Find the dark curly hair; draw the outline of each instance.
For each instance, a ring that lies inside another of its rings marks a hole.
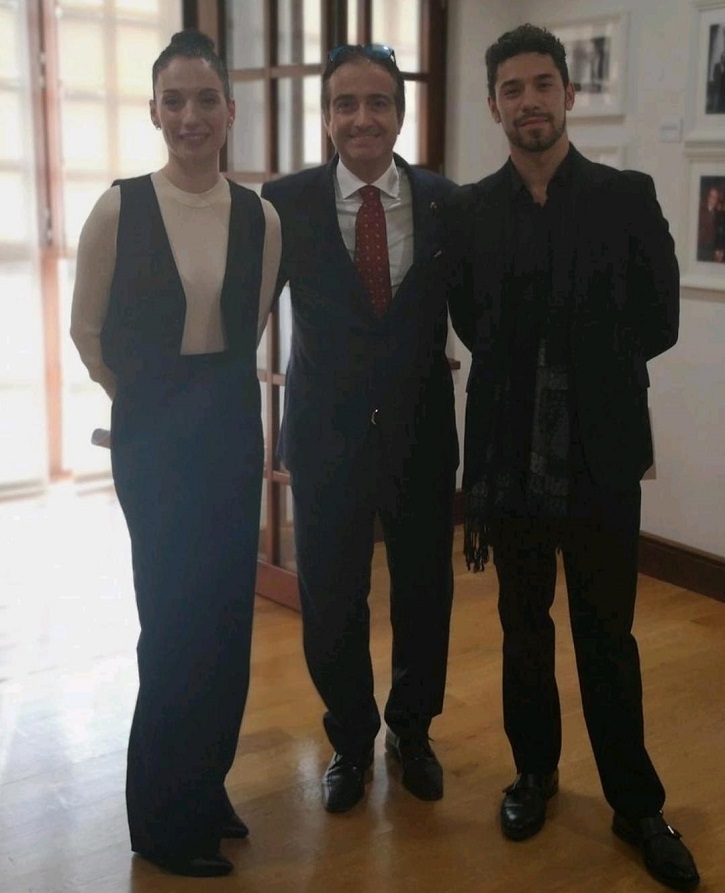
[[[550,56],[561,75],[565,88],[569,83],[569,76],[564,45],[557,37],[547,30],[527,23],[505,33],[487,49],[485,57],[489,98],[495,98],[495,86],[499,66],[508,59],[523,53],[537,53]]]
[[[154,94],[159,73],[166,68],[174,58],[198,58],[206,61],[218,76],[223,86],[224,97],[227,101],[231,101],[231,89],[229,76],[226,64],[215,51],[214,42],[206,34],[194,29],[187,29],[173,34],[169,44],[161,53],[152,66],[152,85]]]

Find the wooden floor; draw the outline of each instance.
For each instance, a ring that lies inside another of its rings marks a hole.
[[[228,780],[231,799],[252,830],[250,840],[223,844],[237,871],[223,880],[195,880],[166,875],[130,853],[123,802],[125,744],[135,693],[134,645],[137,632],[126,533],[115,499],[107,493],[80,496],[68,486],[54,490],[45,499],[0,504],[0,540],[4,546],[0,575],[0,886],[2,893],[167,893],[194,891],[265,893],[634,893],[663,889],[644,872],[637,852],[613,837],[582,721],[563,597],[554,605],[560,638],[558,670],[565,724],[560,790],[542,834],[522,844],[503,841],[496,822],[502,787],[512,779],[511,761],[500,718],[500,642],[493,573],[471,576],[456,559],[456,589],[446,710],[433,726],[434,745],[446,771],[446,795],[438,804],[419,803],[403,789],[378,740],[373,781],[364,804],[345,816],[328,816],[320,806],[319,779],[330,755],[320,722],[321,708],[301,656],[299,616],[261,599],[257,607],[251,692],[236,761]],[[644,671],[649,749],[668,789],[667,818],[683,833],[698,861],[705,891],[725,891],[725,604],[643,577],[636,623]],[[385,566],[382,552],[376,552],[373,580],[373,648],[380,702],[384,700],[390,678]]]

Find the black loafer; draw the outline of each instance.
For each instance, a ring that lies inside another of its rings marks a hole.
[[[351,759],[339,753],[335,753],[322,779],[323,804],[327,811],[333,813],[345,812],[355,806],[364,796],[366,782],[370,776],[369,771],[373,761],[373,752],[371,749],[362,759]]]
[[[517,841],[521,841],[533,836],[542,829],[546,815],[546,802],[558,792],[558,769],[546,774],[520,773],[511,785],[504,789],[506,795],[501,803],[500,818],[502,831],[507,838]]]
[[[431,801],[441,799],[443,795],[443,770],[430,745],[427,734],[402,737],[395,734],[389,728],[386,732],[385,743],[386,751],[400,763],[402,770],[402,785],[420,800]]]
[[[680,891],[692,891],[698,886],[700,879],[693,857],[681,840],[681,835],[668,824],[661,813],[655,816],[637,820],[631,820],[615,813],[612,824],[612,830],[619,838],[639,848],[643,854],[645,866],[651,875],[663,884]]]
[[[232,838],[239,839],[243,839],[249,836],[249,829],[241,818],[234,811],[225,818],[221,830],[221,837],[229,839]]]
[[[233,868],[233,864],[219,853],[199,855],[194,857],[176,854],[165,854],[142,851],[137,851],[140,856],[167,871],[177,875],[192,877],[220,877],[229,874]]]

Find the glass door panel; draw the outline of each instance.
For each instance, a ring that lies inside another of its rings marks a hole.
[[[0,192],[3,204],[0,222],[0,385],[0,491],[43,484],[47,477],[47,443],[42,313],[35,171],[35,144],[26,7],[24,3],[9,3],[0,7],[0,106],[3,124],[0,134]]]
[[[319,64],[321,51],[321,0],[277,0],[278,30],[277,41],[278,65],[300,64]]]
[[[383,43],[395,48],[397,66],[404,72],[419,72],[421,68],[420,35],[421,5],[420,0],[397,0],[393,4],[387,0],[372,0],[372,42]]]
[[[56,33],[58,68],[57,112],[60,123],[60,184],[63,218],[62,243],[59,247],[56,273],[60,326],[62,433],[63,467],[79,477],[110,473],[110,451],[89,444],[93,428],[110,426],[110,401],[100,387],[90,380],[68,336],[75,269],[75,257],[80,230],[97,199],[117,177],[134,176],[159,169],[167,160],[163,137],[155,131],[150,122],[148,104],[151,93],[151,66],[173,33],[181,27],[180,11],[175,0],[158,0],[154,4],[116,0],[114,12],[104,3],[96,13],[74,0],[57,3],[59,15]]]
[[[278,148],[280,173],[290,173],[321,163],[323,146],[320,101],[321,77],[318,75],[301,78],[281,78],[278,82]]]

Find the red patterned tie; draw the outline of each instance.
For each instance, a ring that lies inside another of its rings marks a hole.
[[[386,312],[392,297],[385,214],[381,201],[379,188],[367,184],[359,190],[363,201],[356,218],[355,264],[368,294],[374,311],[379,317]]]

